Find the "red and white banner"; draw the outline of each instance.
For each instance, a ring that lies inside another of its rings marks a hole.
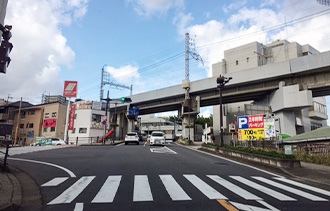
[[[66,97],[77,97],[77,93],[78,83],[77,81],[65,81],[64,88],[63,96]]]
[[[45,119],[43,122],[43,128],[56,127],[57,121],[57,119]]]
[[[69,118],[69,126],[68,130],[73,130],[74,126],[74,121],[76,106],[76,104],[71,104],[71,106]]]

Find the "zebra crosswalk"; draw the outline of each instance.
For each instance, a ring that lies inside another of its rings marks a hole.
[[[266,195],[280,201],[296,201],[301,198],[313,201],[329,201],[330,195],[330,191],[325,190],[284,178],[280,177],[267,178],[258,176],[247,177],[237,176],[228,176],[228,178],[224,178],[217,175],[207,175],[202,178],[194,174],[183,174],[182,177],[176,179],[185,179],[210,200],[229,200],[233,196],[229,192],[247,200],[263,201]],[[49,205],[72,203],[90,185],[92,181],[96,179],[96,176],[83,176],[65,190],[54,199],[47,204]],[[110,175],[103,184],[100,189],[95,195],[91,203],[113,203],[116,199],[116,195],[123,181],[122,175]],[[159,175],[159,180],[163,185],[170,199],[174,201],[189,201],[194,199],[189,192],[189,188],[182,187],[172,175],[168,174]],[[153,192],[157,194],[158,191],[152,191],[148,175],[134,175],[133,196],[133,202],[149,202],[154,200]],[[42,185],[42,187],[52,187],[64,184],[68,178],[62,177],[55,178]],[[250,188],[254,191],[247,190],[246,187]],[[269,187],[275,187],[275,190]],[[218,190],[222,190],[225,188],[223,192]]]

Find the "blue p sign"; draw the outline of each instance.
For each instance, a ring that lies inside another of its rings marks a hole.
[[[248,129],[248,117],[246,116],[242,116],[244,117],[238,117],[238,129]]]

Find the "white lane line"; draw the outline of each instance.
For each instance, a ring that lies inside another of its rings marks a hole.
[[[297,200],[293,198],[278,192],[263,186],[251,181],[244,178],[240,176],[229,176],[232,178],[244,184],[264,193],[281,201],[295,201]]]
[[[50,205],[55,204],[70,203],[86,188],[95,177],[96,176],[84,176],[86,177],[81,177],[80,179],[67,189],[60,195],[56,198],[47,204]]]
[[[9,158],[7,159],[19,161],[29,162],[36,163],[40,164],[47,165],[58,168],[65,171],[66,172],[71,176],[69,177],[76,177],[76,175],[71,171],[61,166],[54,164],[40,161],[32,160],[23,159],[17,158]]]
[[[191,200],[191,199],[182,188],[171,175],[159,175],[159,176],[161,180],[172,200],[176,201],[187,200]]]
[[[268,184],[276,187],[277,188],[282,189],[286,191],[290,192],[305,198],[309,199],[313,201],[327,201],[329,200],[313,195],[308,193],[294,188],[288,187],[290,186],[283,185],[279,183],[275,182],[265,178],[255,176],[251,178],[253,178]]]
[[[76,203],[74,210],[75,211],[83,211],[83,203]]]
[[[262,200],[261,198],[251,193],[236,185],[216,175],[207,175],[209,178],[213,180],[227,189],[240,196],[247,200]]]
[[[147,175],[135,175],[134,184],[134,190],[133,197],[133,201],[153,201],[153,198],[149,184]]]
[[[184,177],[189,181],[198,189],[206,196],[210,199],[227,199],[226,197],[214,189],[210,186],[195,175],[191,174],[192,175],[185,174]]]
[[[283,182],[284,182],[306,189],[322,194],[329,196],[330,196],[330,191],[328,191],[318,188],[308,185],[301,183],[291,180],[284,178],[280,178],[274,177],[274,179],[279,180]]]
[[[112,203],[113,201],[121,181],[122,176],[109,176],[105,182],[100,190],[92,201],[92,203]]]
[[[47,182],[40,186],[43,186],[41,187],[48,186],[57,186],[67,180],[69,177],[57,177]]]

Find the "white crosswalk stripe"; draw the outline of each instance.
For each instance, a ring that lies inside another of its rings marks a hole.
[[[268,184],[284,190],[295,194],[305,198],[309,199],[313,201],[327,201],[329,200],[313,195],[308,193],[297,189],[286,186],[276,182],[270,180],[265,178],[255,176],[253,178]]]
[[[297,200],[291,197],[290,197],[278,192],[263,186],[256,183],[248,180],[240,176],[229,176],[232,178],[242,183],[260,191],[272,197],[276,198],[281,201],[295,201]]]
[[[249,179],[239,176],[228,176],[235,181],[228,180],[216,175],[205,175],[207,176],[205,180],[203,180],[194,174],[183,174],[182,177],[189,181],[197,189],[208,198],[212,200],[227,200],[230,195],[226,197],[220,191],[224,188],[239,196],[246,200],[255,200],[269,209],[273,210],[272,206],[259,196],[266,194],[281,201],[298,201],[296,199],[264,186],[265,183],[287,192],[300,196],[313,201],[329,201],[327,199],[293,188],[295,186],[329,196],[328,191],[317,188],[290,180],[283,178],[273,178],[278,181],[277,183],[271,180],[263,177],[254,176]],[[49,205],[71,203],[84,191],[95,178],[95,176],[83,176],[48,204]],[[121,183],[122,183],[122,175],[110,175],[106,180],[91,202],[92,203],[113,203]],[[168,174],[159,175],[160,180],[172,201],[188,201],[193,200],[185,188],[181,186],[173,176]],[[147,175],[134,175],[133,202],[143,202],[154,201],[152,190]],[[62,184],[68,178],[58,177],[42,185],[42,187],[49,186],[56,186]],[[247,186],[261,193],[256,195],[250,192],[245,189]],[[80,207],[81,205],[77,202],[76,206]],[[244,204],[236,204],[242,207]],[[286,185],[284,185],[289,183],[292,187]],[[286,183],[285,184],[278,183],[280,182]],[[154,191],[155,195],[158,191]],[[243,187],[238,186],[243,184]]]
[[[173,201],[187,200],[191,200],[191,199],[181,187],[171,175],[159,175],[168,193]]]
[[[187,179],[197,188],[206,196],[210,199],[227,199],[227,197],[226,197],[220,193],[203,181],[195,175],[185,175],[183,176]]]
[[[113,202],[115,196],[119,186],[122,176],[109,176],[98,193],[92,201],[92,203],[109,203]]]
[[[87,176],[81,178],[60,195],[52,201],[48,203],[48,205],[57,204],[67,203],[71,203],[89,184],[95,177],[96,176]]]
[[[147,175],[135,175],[134,186],[133,202],[134,201],[153,201],[153,198],[149,184]]]

